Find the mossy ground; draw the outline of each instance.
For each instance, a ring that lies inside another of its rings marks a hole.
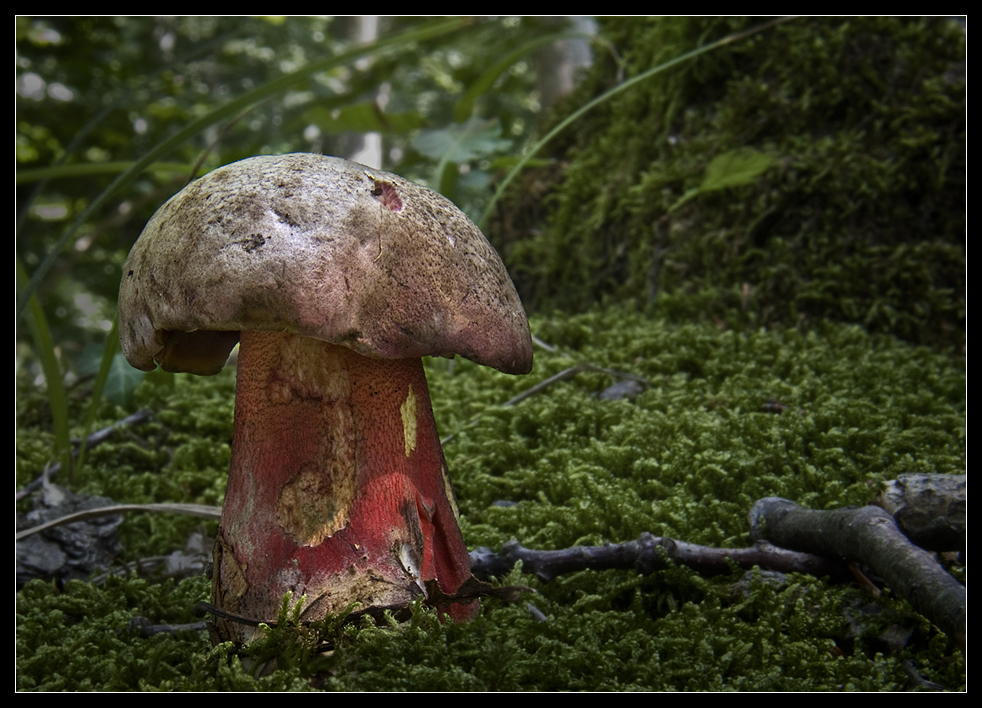
[[[461,360],[428,362],[432,399],[458,494],[467,544],[497,548],[512,538],[538,550],[632,540],[645,532],[718,547],[747,545],[746,514],[755,498],[778,495],[818,510],[865,504],[881,481],[906,472],[964,473],[966,396],[964,348],[965,116],[964,33],[944,19],[883,18],[799,18],[710,55],[597,108],[550,146],[553,166],[525,173],[490,230],[533,316],[533,332],[559,352],[538,351],[531,377],[507,377]],[[283,629],[272,634],[262,651],[279,655],[279,670],[256,678],[226,646],[212,648],[203,632],[142,638],[125,630],[135,614],[157,623],[190,622],[192,605],[210,595],[204,578],[160,582],[124,573],[101,584],[32,582],[17,595],[17,686],[23,690],[895,690],[914,687],[910,670],[950,691],[965,689],[965,656],[951,641],[889,592],[870,600],[859,589],[816,578],[751,576],[748,593],[733,590],[742,573],[710,579],[676,567],[644,577],[630,571],[578,572],[545,584],[516,570],[501,582],[531,585],[537,593],[514,605],[485,600],[480,618],[463,626],[441,624],[425,609],[404,625]],[[130,399],[104,404],[98,428],[146,406],[156,415],[92,450],[74,488],[125,502],[221,502],[229,458],[235,374],[207,378],[150,375]],[[744,18],[605,19],[599,24],[608,46],[567,107],[581,105],[617,83],[697,45],[749,26]],[[53,446],[44,394],[24,385],[18,398],[17,487],[40,474]],[[126,560],[180,550],[200,520],[130,513],[120,531]],[[629,372],[651,383],[635,400],[606,401],[594,395],[615,381],[605,373],[583,372],[511,407],[502,404],[539,381],[582,362]],[[715,158],[743,164],[725,188],[706,188]],[[71,419],[81,420],[86,393],[75,387]],[[910,637],[902,649],[885,639],[899,626]],[[330,655],[313,652],[321,638],[335,646]]]
[[[464,361],[431,360],[427,366],[440,430],[455,437],[444,446],[461,505],[467,544],[497,547],[511,538],[538,549],[631,540],[646,531],[706,545],[747,545],[746,512],[758,496],[779,495],[816,509],[866,503],[880,481],[905,472],[964,472],[965,361],[852,326],[827,324],[812,330],[732,331],[695,316],[687,324],[659,313],[615,307],[533,320],[534,332],[560,352],[539,351],[531,377],[508,377]],[[874,602],[857,589],[797,575],[776,583],[752,579],[750,594],[733,594],[740,572],[710,580],[681,567],[644,577],[630,571],[580,572],[544,584],[516,571],[502,582],[528,584],[538,591],[517,604],[485,600],[481,618],[464,626],[442,625],[423,609],[409,625],[328,630],[336,650],[325,657],[298,650],[296,634],[274,675],[255,679],[225,647],[212,648],[203,632],[142,638],[125,630],[138,614],[156,623],[192,622],[191,607],[210,593],[206,579],[159,582],[127,574],[98,585],[73,580],[63,588],[36,580],[17,595],[18,687],[25,690],[274,690],[319,688],[329,690],[899,690],[909,685],[908,660],[926,678],[954,691],[964,686],[964,658],[947,638],[889,593]],[[146,381],[131,406],[154,408],[157,419],[93,450],[83,486],[121,501],[187,501],[218,503],[227,468],[233,373],[213,377]],[[130,514],[121,531],[128,558],[179,550],[198,520]],[[579,362],[631,372],[652,384],[634,400],[604,401],[594,395],[614,380],[602,373],[584,372],[509,407],[500,404],[537,382]],[[44,434],[42,414],[36,427],[22,430],[21,481],[40,469],[29,441]],[[896,624],[913,632],[905,650],[890,650],[879,635]],[[763,412],[762,406],[773,398],[788,406],[782,413]],[[529,602],[547,618],[536,622]]]

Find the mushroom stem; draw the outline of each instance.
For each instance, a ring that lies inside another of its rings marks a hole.
[[[369,359],[348,348],[289,333],[242,331],[239,351],[231,468],[215,552],[213,604],[230,614],[275,622],[285,593],[292,592],[294,601],[305,595],[302,617],[316,619],[356,602],[377,607],[404,607],[425,592],[424,582],[436,580],[442,593],[453,594],[470,576],[469,559],[458,524],[457,512],[420,359]],[[253,629],[219,619],[217,630],[222,639],[244,642],[253,638]],[[477,615],[477,602],[440,608],[454,619],[465,620]]]

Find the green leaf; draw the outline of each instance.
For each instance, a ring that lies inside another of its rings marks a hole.
[[[482,120],[475,117],[462,124],[452,124],[444,128],[424,131],[413,141],[412,146],[422,154],[437,161],[434,171],[433,183],[443,195],[450,197],[456,180],[457,171],[453,165],[467,162],[509,149],[512,144],[511,140],[501,138],[501,126],[497,119]]]
[[[71,464],[67,396],[51,333],[43,310],[36,296],[32,295],[26,299],[31,315],[28,322],[35,348],[35,352],[39,359],[45,379],[48,400],[51,412],[55,443],[54,454],[60,458],[61,469],[71,472],[72,468]],[[21,288],[25,287],[27,282],[26,273],[19,258],[15,258],[18,282]]]
[[[718,155],[707,165],[702,183],[698,188],[688,190],[669,210],[669,213],[676,210],[692,199],[707,192],[751,184],[758,180],[761,175],[777,161],[773,156],[750,147],[741,147]]]
[[[121,352],[117,351],[112,358],[110,367],[106,373],[103,394],[105,398],[117,405],[124,407],[129,405],[135,388],[145,379],[145,373],[130,366]]]
[[[88,436],[92,429],[107,382],[112,374],[117,360],[123,360],[122,355],[119,351],[118,318],[114,317],[112,327],[106,338],[99,367],[85,419],[81,445],[78,452],[75,469],[78,474],[84,469],[84,465]],[[142,372],[136,372],[140,375],[128,390],[129,395],[142,378]],[[128,395],[120,400],[112,399],[114,403],[124,404],[129,402]],[[132,377],[131,373],[126,375]]]
[[[750,147],[741,147],[716,156],[707,166],[704,179],[699,189],[702,192],[750,184],[756,181],[775,161],[774,157]]]
[[[464,123],[450,125],[444,128],[423,131],[412,143],[413,148],[424,155],[442,162],[450,162],[465,163],[491,154],[509,149],[513,141],[501,137],[501,126],[497,119],[487,120],[472,118]]]

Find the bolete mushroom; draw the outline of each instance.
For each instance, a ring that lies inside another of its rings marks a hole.
[[[214,555],[213,604],[229,615],[274,622],[286,593],[305,598],[302,618],[317,619],[355,603],[374,608],[404,607],[436,586],[444,613],[459,621],[474,617],[478,603],[452,597],[470,577],[468,554],[458,524],[457,509],[433,416],[421,356],[458,355],[511,374],[529,373],[532,361],[531,336],[522,304],[499,257],[477,227],[445,197],[400,177],[337,158],[311,154],[254,157],[217,169],[187,186],[156,211],[125,261],[119,297],[119,332],[124,356],[137,369],[218,374],[235,343],[239,342],[231,468]],[[218,639],[248,642],[256,630],[243,624],[216,619]]]

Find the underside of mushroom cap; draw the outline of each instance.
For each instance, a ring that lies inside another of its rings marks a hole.
[[[119,329],[123,352],[132,366],[151,371],[158,362],[167,370],[217,374],[241,330],[287,331],[341,345],[373,358],[400,358],[455,354],[509,373],[528,373],[532,359],[530,331],[520,299],[497,253],[474,224],[445,197],[395,175],[338,158],[310,154],[253,157],[215,170],[183,189],[156,212],[134,246],[124,266],[119,298]]]

